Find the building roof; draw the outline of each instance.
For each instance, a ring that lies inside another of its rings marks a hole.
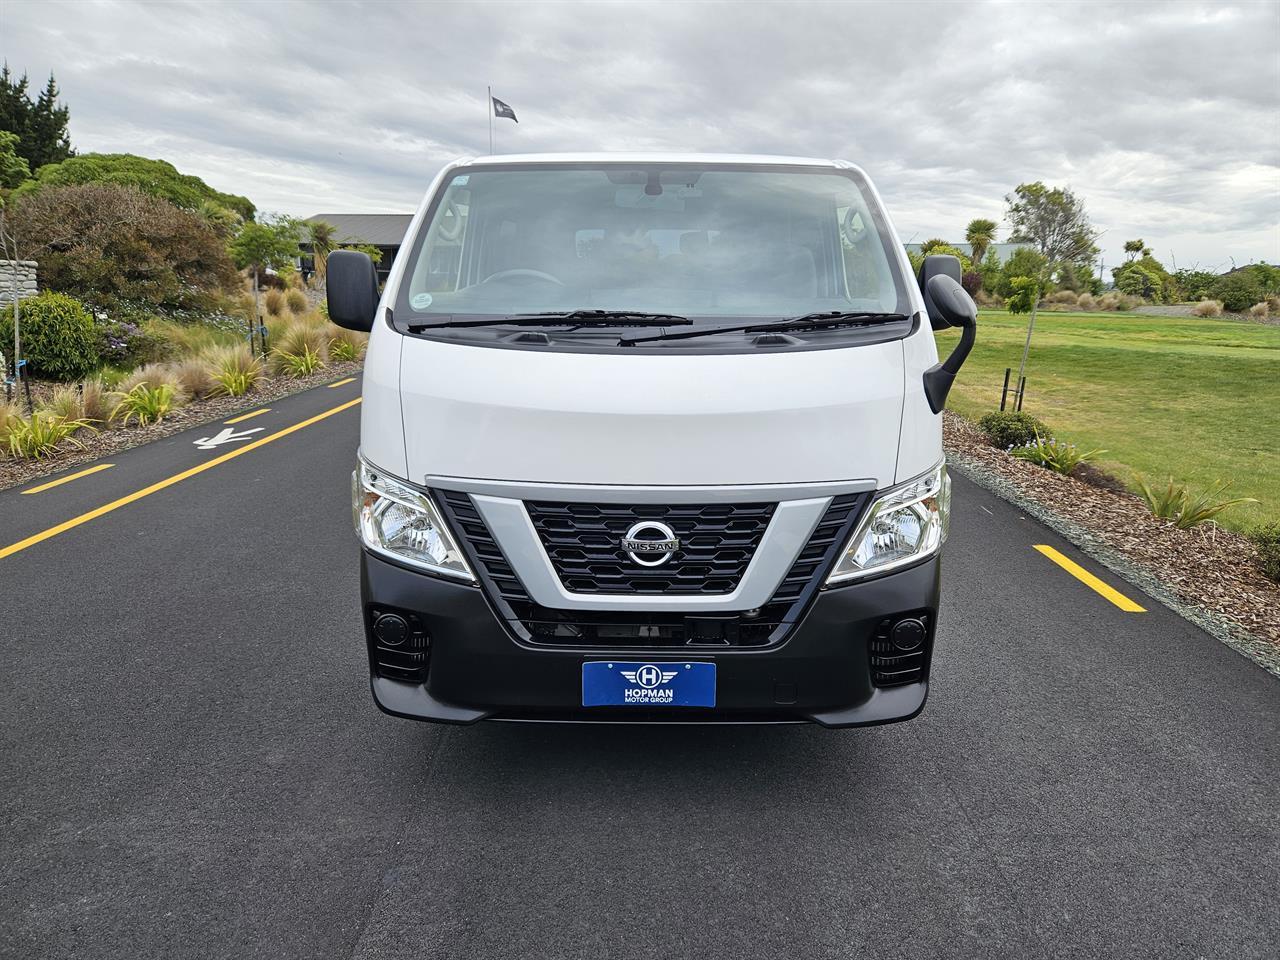
[[[337,228],[336,240],[340,243],[365,243],[377,246],[399,246],[403,241],[414,214],[318,214],[307,218],[307,222],[324,221]]]

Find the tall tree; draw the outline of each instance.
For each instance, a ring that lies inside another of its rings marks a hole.
[[[254,284],[255,316],[261,317],[259,302],[259,285],[260,273],[267,269],[277,270],[291,262],[300,255],[300,244],[303,228],[300,221],[289,217],[278,217],[261,222],[247,221],[229,245],[229,250],[238,268],[252,271]]]
[[[1083,201],[1067,188],[1050,188],[1040,181],[1020,185],[1005,198],[1008,206],[1006,217],[1012,228],[1010,241],[1030,244],[1042,255],[1043,265],[1036,276],[1031,309],[1017,383],[1021,385],[1027,362],[1036,316],[1036,306],[1048,278],[1060,267],[1090,263],[1097,252],[1095,242],[1098,235],[1088,218]]]
[[[1132,261],[1142,254],[1145,248],[1145,242],[1141,239],[1136,239],[1125,242],[1123,248],[1126,254],[1127,261]]]
[[[971,261],[976,265],[982,262],[990,245],[994,243],[997,227],[996,221],[988,219],[978,218],[970,221],[966,229],[965,240],[971,245]]]
[[[25,139],[29,139],[27,159],[33,171],[46,164],[63,161],[73,154],[68,132],[69,108],[59,104],[59,93],[54,76],[51,72],[45,88],[38,97],[31,115]]]
[[[18,137],[17,155],[26,160],[33,173],[44,164],[60,162],[74,155],[68,135],[69,108],[59,103],[59,93],[54,75],[50,74],[47,85],[33,102],[29,92],[29,81],[26,74],[15,80],[6,63],[0,71],[0,131],[12,133]]]
[[[16,81],[6,62],[0,70],[0,130],[12,133],[21,138],[26,129],[28,115],[32,106],[28,92],[28,79],[25,74]]]
[[[1042,181],[1018,186],[1006,199],[1008,205],[1007,218],[1012,227],[1011,241],[1031,244],[1044,256],[1049,270],[1061,265],[1090,262],[1096,252],[1095,241],[1098,235],[1089,220],[1083,202],[1068,189],[1047,187]]]

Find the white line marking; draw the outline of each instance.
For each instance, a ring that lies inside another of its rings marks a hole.
[[[227,443],[238,442],[247,439],[256,432],[261,432],[264,428],[250,428],[238,433],[228,426],[212,437],[201,438],[193,441],[197,448],[203,450],[210,450]]]

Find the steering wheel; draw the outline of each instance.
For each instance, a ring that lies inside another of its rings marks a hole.
[[[463,219],[455,203],[451,201],[446,208],[445,215],[439,222],[437,229],[439,236],[444,239],[450,241],[456,240],[461,234]],[[451,228],[446,227],[446,224],[451,224]]]
[[[482,282],[486,284],[495,281],[522,280],[538,280],[551,283],[560,286],[564,286],[563,281],[548,273],[539,270],[526,268],[515,268],[499,271],[485,278]]]
[[[842,229],[845,239],[852,245],[856,245],[866,236],[868,229],[860,211],[851,205],[847,210],[842,223]]]

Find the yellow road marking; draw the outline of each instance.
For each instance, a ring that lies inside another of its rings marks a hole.
[[[39,493],[56,487],[79,478],[110,468],[115,464],[106,463],[97,465],[44,484],[22,491],[22,495]]]
[[[235,424],[252,418],[270,412],[271,408],[263,408],[223,421],[227,425]]]
[[[1050,546],[1038,544],[1033,547],[1064,570],[1122,610],[1135,613],[1146,612],[1145,608],[1110,586]]]
[[[0,549],[0,560],[90,521],[249,452],[359,404],[362,399],[356,398],[321,413],[152,484],[146,487],[5,547]]]
[[[327,385],[330,389],[342,386],[355,381],[356,377],[350,377]]]

